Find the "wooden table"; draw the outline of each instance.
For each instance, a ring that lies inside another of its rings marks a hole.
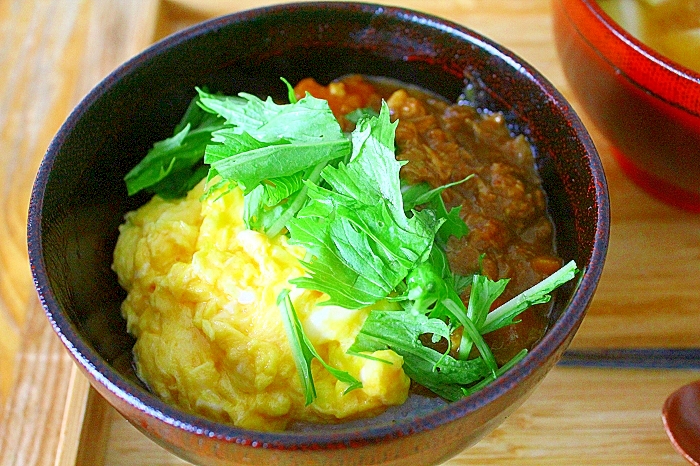
[[[26,255],[25,232],[27,206],[34,175],[51,138],[74,105],[108,72],[155,40],[188,25],[216,15],[274,2],[263,0],[0,0],[0,198],[2,217],[0,231],[0,465],[175,465],[184,463],[147,440],[102,401],[76,370],[45,318],[34,291]],[[445,464],[452,466],[472,464],[519,465],[681,465],[685,462],[675,454],[663,430],[659,411],[666,396],[676,387],[700,377],[698,371],[607,369],[556,367],[529,400],[498,429],[473,448]],[[607,263],[600,286],[588,315],[572,346],[576,348],[641,347],[700,347],[700,216],[685,213],[654,201],[630,183],[611,159],[609,145],[582,114],[601,154],[609,182],[612,208],[612,233]],[[548,77],[579,108],[563,76],[553,44],[549,0],[402,0],[389,3],[426,11],[461,23],[512,49]]]

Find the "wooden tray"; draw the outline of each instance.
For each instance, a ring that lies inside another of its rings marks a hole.
[[[444,466],[489,465],[679,465],[687,464],[673,449],[664,432],[660,412],[664,400],[675,388],[700,377],[697,371],[592,369],[557,367],[547,377],[533,395],[503,424],[479,443],[448,462]],[[145,437],[113,410],[76,370],[69,397],[56,466],[172,466],[190,464],[169,453]]]
[[[0,465],[87,465],[132,466],[185,464],[138,433],[96,394],[76,369],[46,320],[33,289],[26,258],[25,231],[27,203],[35,171],[50,140],[75,103],[110,71],[160,37],[212,16],[276,2],[263,0],[49,0],[36,2],[9,0],[0,3],[0,173],[5,188],[0,196],[7,221],[0,223],[0,335],[0,408]],[[664,398],[676,387],[700,377],[699,371],[667,370],[629,370],[556,367],[532,397],[500,427],[480,443],[446,464],[451,466],[471,464],[525,465],[684,464],[666,438],[659,415]],[[682,212],[653,201],[629,182],[611,159],[609,145],[581,113],[596,142],[604,164],[611,193],[612,217],[611,241],[605,271],[594,302],[572,346],[578,348],[643,347],[700,347],[700,293],[697,286],[700,269],[700,216]],[[459,22],[512,49],[548,77],[578,109],[560,67],[553,45],[549,0],[449,0],[427,3],[423,0],[384,1],[424,11]]]

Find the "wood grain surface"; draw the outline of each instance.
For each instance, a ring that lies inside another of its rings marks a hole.
[[[681,466],[687,463],[673,450],[665,435],[660,417],[660,409],[672,386],[679,386],[697,378],[700,374],[685,371],[583,370],[576,368],[555,368],[529,400],[504,423],[479,443],[443,465],[448,466],[488,465],[493,466],[574,466],[647,465]],[[111,427],[107,441],[109,447],[100,466],[172,466],[189,464],[152,443],[116,413],[110,410],[112,418],[109,422]],[[644,393],[644,401],[631,393]],[[96,463],[86,462],[75,466],[88,466]]]
[[[183,464],[135,431],[96,395],[77,372],[46,319],[34,291],[26,253],[26,215],[33,178],[49,142],[74,105],[111,70],[158,39],[187,26],[213,16],[273,3],[278,1],[245,0],[0,0],[0,207],[3,217],[0,223],[0,465],[168,465]],[[700,217],[674,209],[649,198],[624,177],[610,156],[609,143],[597,132],[583,112],[579,112],[594,138],[605,167],[611,194],[612,220],[611,241],[605,269],[595,300],[572,346],[577,347],[687,347],[700,345]],[[532,398],[488,438],[450,462],[450,466],[473,464],[683,464],[664,436],[659,410],[665,396],[678,386],[700,376],[692,371],[645,371],[556,368]],[[383,3],[408,7],[444,17],[473,29],[514,51],[546,76],[579,108],[564,78],[553,43],[549,0],[403,0]]]

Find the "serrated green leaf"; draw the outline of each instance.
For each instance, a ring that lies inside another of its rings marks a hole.
[[[481,358],[462,361],[423,345],[420,340],[420,336],[426,334],[435,335],[449,340],[451,330],[441,319],[432,319],[422,314],[402,311],[380,311],[376,310],[371,312],[348,352],[359,355],[385,349],[392,349],[404,359],[404,370],[411,379],[449,400],[456,400],[463,396],[462,387],[482,380],[490,371]]]
[[[245,186],[245,195],[263,181],[293,175],[316,165],[344,156],[350,150],[350,142],[346,139],[323,142],[297,142],[293,143],[283,140],[268,143],[257,140],[247,133],[237,134],[235,129],[226,128],[214,134],[215,141],[221,144],[207,146],[205,161],[224,179],[234,181]]]
[[[141,191],[146,190],[160,195],[165,198],[173,198],[185,196],[188,190],[206,176],[206,171],[201,165],[206,146],[211,142],[211,133],[224,127],[224,121],[216,116],[207,114],[197,106],[198,98],[195,97],[175,129],[173,136],[157,142],[147,154],[124,178],[128,194],[133,195]]]
[[[470,175],[462,180],[431,189],[427,183],[423,183],[411,186],[406,186],[402,187],[402,192],[404,205],[404,209],[407,211],[414,209],[419,206],[426,205],[435,211],[437,218],[444,220],[437,234],[437,238],[439,243],[444,246],[452,235],[458,239],[468,234],[469,230],[463,219],[460,217],[461,206],[454,207],[448,211],[447,210],[441,195],[445,189],[462,184],[474,176]]]

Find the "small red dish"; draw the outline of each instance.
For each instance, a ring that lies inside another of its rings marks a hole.
[[[700,214],[700,75],[672,61],[640,42],[608,16],[595,0],[553,0],[554,30],[558,51],[565,74],[583,108],[603,134],[614,146],[613,154],[623,171],[638,185],[652,195],[667,203]]]
[[[693,466],[700,466],[700,443],[698,442],[699,434],[697,429],[700,422],[700,381],[695,381],[678,389],[668,397],[663,407],[662,416],[664,427],[674,448]]]

